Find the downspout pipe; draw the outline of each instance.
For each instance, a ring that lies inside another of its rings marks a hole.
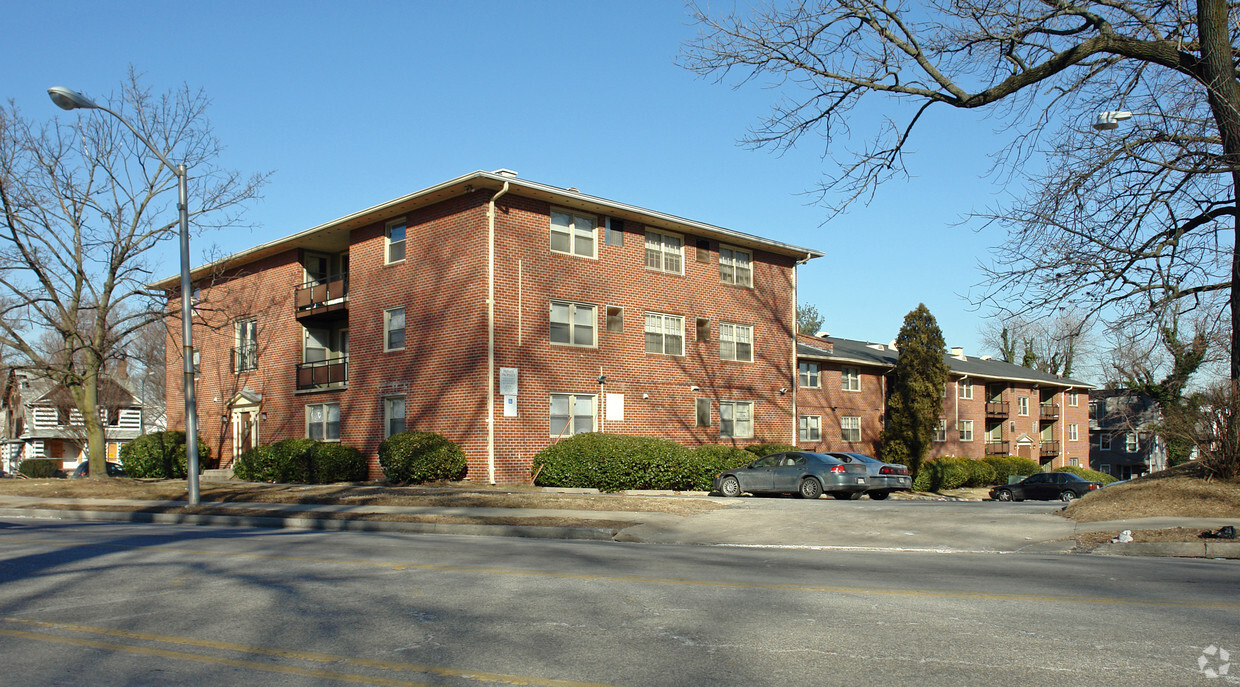
[[[487,421],[487,455],[489,484],[496,484],[495,465],[495,414],[496,408],[495,325],[495,233],[496,201],[509,191],[510,183],[505,181],[501,190],[492,196],[488,204],[487,216],[488,224],[488,272],[487,317],[488,334],[487,399],[488,414]]]
[[[799,332],[797,312],[799,305],[799,295],[798,268],[809,261],[813,256],[807,253],[805,258],[795,261],[792,273],[793,311],[792,364],[792,377],[789,388],[792,394],[792,416],[791,421],[792,431],[790,444],[797,447],[799,440],[799,419],[798,415],[799,409],[798,399],[799,383],[799,362],[797,354],[797,336]]]

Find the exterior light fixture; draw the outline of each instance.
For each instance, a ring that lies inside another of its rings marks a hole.
[[[1133,113],[1129,111],[1106,111],[1098,113],[1093,128],[1097,130],[1113,130],[1118,128],[1119,122],[1124,121],[1132,117]]]

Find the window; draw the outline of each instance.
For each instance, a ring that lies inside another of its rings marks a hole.
[[[1139,448],[1139,443],[1137,434],[1134,433],[1130,433],[1125,436],[1125,452],[1130,453],[1136,453]]]
[[[624,228],[625,224],[623,220],[607,217],[605,221],[606,228],[605,239],[606,246],[623,246],[624,242]]]
[[[234,361],[234,372],[257,370],[257,318],[248,318],[240,320],[236,323],[236,345]]]
[[[389,309],[384,311],[384,351],[404,350],[405,345],[405,309],[402,307]]]
[[[673,355],[683,355],[683,334],[684,318],[680,316],[646,312],[645,317],[645,352],[650,353]]]
[[[596,397],[592,395],[580,394],[550,394],[550,437],[565,437],[594,431]]]
[[[720,438],[753,438],[753,403],[746,401],[720,401]]]
[[[813,415],[803,415],[799,417],[799,441],[804,442],[816,442],[821,440],[821,416]]]
[[[562,253],[590,258],[596,257],[596,220],[591,217],[576,214],[563,210],[552,210],[550,224],[550,247],[553,252]]]
[[[946,442],[947,438],[947,420],[941,418],[936,426],[933,442]]]
[[[725,360],[732,360],[749,362],[753,361],[752,342],[752,326],[720,322],[720,359]]]
[[[860,371],[858,367],[844,366],[842,370],[841,385],[841,389],[845,391],[861,391],[861,384]]]
[[[696,261],[700,263],[709,263],[710,259],[710,240],[698,238],[695,242]]]
[[[405,397],[402,396],[384,398],[384,424],[385,438],[405,431]]]
[[[960,441],[964,442],[973,440],[973,420],[960,420],[958,423]]]
[[[1023,416],[1027,416],[1029,413],[1029,398],[1023,396],[1017,398],[1018,404],[1018,415]]]
[[[861,442],[861,417],[841,417],[841,430],[842,440],[846,442]]]
[[[1111,437],[1106,434],[1099,434],[1099,450],[1111,450]]]
[[[338,403],[322,403],[306,405],[306,436],[311,439],[323,441],[340,441],[340,416]]]
[[[959,388],[959,399],[973,399],[973,384],[971,380],[967,379],[963,379],[958,382]]]
[[[707,318],[702,318],[696,318],[696,337],[699,342],[709,341],[710,337],[710,320]]]
[[[387,264],[403,261],[405,257],[406,224],[404,219],[399,219],[387,223],[385,230],[385,260]]]
[[[696,398],[695,403],[696,427],[710,427],[711,421],[710,400],[707,398]]]
[[[594,305],[552,300],[550,304],[550,343],[577,346],[595,346],[596,315]]]
[[[1077,458],[1070,458],[1069,461],[1070,466],[1077,467],[1079,467],[1079,459]]]
[[[741,286],[752,287],[752,252],[736,248],[720,246],[719,256],[721,279],[723,283]]]
[[[1002,422],[996,422],[992,424],[988,424],[985,430],[985,435],[984,439],[986,443],[1002,443]]]
[[[645,241],[645,257],[647,269],[655,270],[675,274],[682,274],[682,253],[683,239],[679,236],[648,230],[647,229]]]
[[[798,366],[799,368],[799,383],[802,388],[820,388],[820,367],[818,362],[800,362]]]
[[[610,333],[622,333],[623,329],[623,307],[609,306],[606,309],[606,330]]]
[[[1078,406],[1078,396],[1077,392],[1068,392],[1068,405],[1072,407]]]
[[[1079,440],[1078,431],[1078,424],[1068,424],[1068,439],[1071,441],[1075,441]]]

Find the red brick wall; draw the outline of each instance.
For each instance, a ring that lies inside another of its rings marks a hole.
[[[817,442],[799,442],[797,446],[816,451],[847,451],[876,456],[883,424],[885,401],[885,381],[882,368],[867,367],[827,361],[818,361],[820,366],[820,388],[799,388],[797,397],[798,415],[821,416],[821,440]],[[861,442],[845,442],[842,436],[841,417],[861,417]],[[846,391],[842,389],[843,367],[853,367],[860,371],[860,391]]]

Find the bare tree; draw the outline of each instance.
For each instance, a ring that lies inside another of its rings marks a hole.
[[[863,137],[868,142],[842,161],[840,172],[821,183],[824,202],[835,211],[871,196],[877,184],[904,172],[904,153],[921,115],[936,103],[960,109],[988,108],[1016,131],[996,164],[1010,170],[1040,148],[1040,137],[1048,130],[1070,139],[1083,116],[1124,107],[1158,113],[1153,126],[1131,128],[1115,148],[1122,160],[1096,159],[1095,183],[1106,166],[1142,161],[1150,168],[1193,173],[1193,188],[1178,188],[1174,178],[1124,173],[1112,180],[1126,190],[1113,205],[1094,198],[1097,214],[1030,216],[1035,204],[999,216],[1056,238],[1023,245],[1030,259],[1001,261],[992,274],[991,294],[1043,309],[1074,305],[1093,313],[1111,306],[1136,312],[1149,304],[1221,294],[1230,305],[1233,338],[1240,313],[1240,293],[1231,287],[1240,273],[1236,240],[1240,224],[1234,193],[1240,179],[1240,81],[1237,77],[1235,4],[1224,0],[1197,0],[1195,6],[1154,0],[1044,0],[1040,2],[957,0],[904,4],[870,0],[825,0],[715,18],[700,6],[692,8],[702,33],[685,47],[683,64],[694,71],[723,79],[735,70],[741,82],[769,78],[786,85],[785,98],[747,140],[757,146],[791,147],[807,132],[824,135],[829,149],[862,120],[849,117],[868,94],[915,105],[901,124],[889,120]],[[1217,238],[1224,230],[1230,235],[1211,250],[1207,243],[1182,243],[1187,235]],[[1231,379],[1240,379],[1240,347],[1232,344]],[[1164,205],[1158,216],[1143,221],[1137,208]],[[1062,167],[1045,179],[1047,185],[1062,185]],[[1085,249],[1087,258],[1076,263],[1070,254]],[[1053,251],[1058,259],[1041,259],[1040,250]],[[1194,272],[1193,255],[1206,258]],[[1165,93],[1173,94],[1166,104],[1154,97]],[[1178,253],[1172,265],[1159,258]],[[1149,233],[1131,235],[1138,226]]]
[[[1051,374],[1071,376],[1081,358],[1089,349],[1089,323],[1085,318],[1074,314],[1061,313],[1053,317],[1033,320],[1014,315],[989,319],[982,327],[982,344],[997,352],[1001,360]]]
[[[162,318],[165,304],[144,287],[150,276],[147,259],[154,246],[177,235],[176,177],[116,118],[89,113],[80,114],[70,123],[29,121],[12,102],[0,111],[0,288],[0,345],[14,349],[21,365],[66,387],[85,424],[92,478],[106,478],[104,434],[99,412],[106,364],[120,356],[120,348],[155,318]],[[256,197],[265,176],[244,177],[214,165],[222,149],[206,118],[207,97],[186,87],[158,97],[152,95],[132,70],[116,95],[106,100],[109,107],[122,115],[171,158],[185,163],[191,171],[189,216],[197,228],[233,224],[243,203]],[[53,345],[39,345],[44,336],[51,336]]]

